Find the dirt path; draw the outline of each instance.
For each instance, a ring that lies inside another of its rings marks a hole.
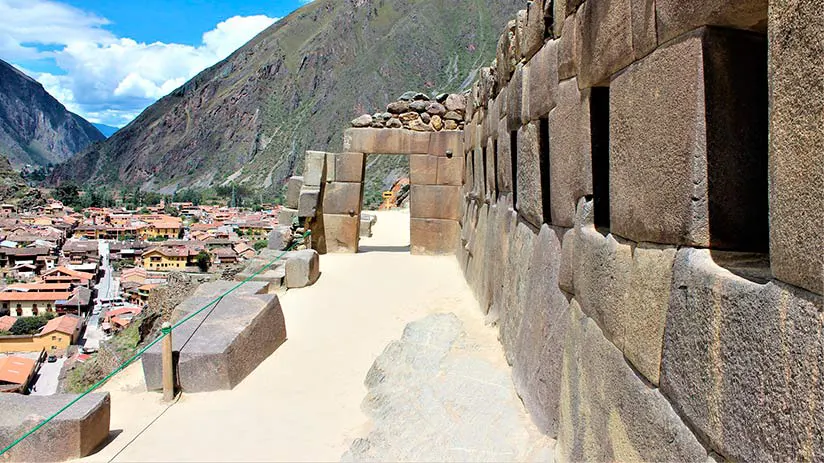
[[[143,392],[140,364],[132,366],[104,388],[112,393],[112,430],[123,430],[104,449],[86,459],[90,461],[249,461],[339,461],[354,439],[367,435],[372,426],[360,407],[367,392],[363,382],[374,361],[391,341],[398,339],[408,323],[434,313],[454,312],[463,323],[465,331],[486,348],[488,359],[498,368],[507,369],[494,329],[486,327],[454,257],[411,256],[405,248],[409,243],[407,211],[381,212],[374,229],[375,237],[362,240],[365,252],[355,255],[329,255],[321,257],[321,279],[312,287],[290,291],[281,298],[289,340],[232,391],[183,395],[179,402],[169,408],[158,399],[160,394]],[[530,426],[523,414],[524,426]]]

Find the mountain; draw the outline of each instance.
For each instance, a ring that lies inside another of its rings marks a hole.
[[[111,137],[114,133],[118,131],[120,129],[117,127],[109,126],[104,124],[96,123],[91,124],[98,129],[106,138]]]
[[[15,171],[7,158],[0,155],[0,203],[7,204],[14,204],[25,210],[27,210],[33,207],[45,205],[46,202],[38,189],[29,187],[18,171]]]
[[[103,143],[95,145],[56,169],[51,180],[137,186],[166,194],[183,187],[203,188],[233,182],[272,191],[279,190],[283,180],[300,168],[305,149],[340,150],[343,130],[355,116],[378,110],[407,90],[421,90],[431,94],[459,91],[471,84],[473,70],[493,59],[500,31],[525,3],[520,0],[315,0],[268,28],[223,61],[209,68],[145,110],[140,116]]]
[[[14,168],[19,169],[25,165],[42,166],[61,162],[87,147],[93,142],[105,139],[102,133],[80,116],[70,112],[44,89],[42,85],[4,61],[0,60],[0,154],[8,158]]]

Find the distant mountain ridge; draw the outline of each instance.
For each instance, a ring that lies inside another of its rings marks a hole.
[[[74,181],[116,186],[130,185],[167,194],[184,187],[210,187],[233,182],[268,191],[278,191],[283,181],[300,168],[305,149],[340,150],[343,130],[351,119],[366,112],[383,111],[385,105],[407,90],[421,90],[431,94],[460,91],[472,82],[472,71],[494,59],[498,36],[508,20],[524,5],[522,0],[485,1],[481,0],[316,0],[271,26],[223,61],[207,69],[145,110],[140,116],[103,143],[96,144],[56,169],[51,182]]]
[[[20,170],[24,165],[43,166],[62,162],[94,142],[104,140],[103,134],[90,123],[81,117],[69,111],[45,90],[42,85],[4,61],[0,60],[0,154],[6,157],[14,168]]]
[[[110,137],[120,129],[120,128],[98,123],[92,123],[92,125],[98,129],[106,138]]]

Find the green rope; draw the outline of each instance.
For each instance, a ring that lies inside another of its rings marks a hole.
[[[257,271],[201,308],[182,319],[167,330],[161,328],[161,335],[147,345],[109,374],[50,416],[42,421],[30,430],[0,451],[0,457],[13,448],[25,439],[40,429],[70,407],[92,392],[100,387],[115,375],[139,358],[150,348],[156,344],[175,329],[198,314],[209,308],[223,298],[242,286],[249,282],[255,277],[267,270],[284,256],[288,252],[300,242],[296,241],[274,259]],[[312,233],[308,229],[302,236],[302,243]]]

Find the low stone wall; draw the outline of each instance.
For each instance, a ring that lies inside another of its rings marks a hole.
[[[822,91],[804,98],[798,89],[821,89],[822,61],[797,58],[823,52],[810,31],[824,28],[813,1],[753,0],[729,2],[535,0],[510,23],[499,41],[497,62],[482,71],[469,96],[464,137],[465,171],[459,261],[489,321],[497,324],[517,390],[537,426],[557,440],[562,458],[574,461],[706,461],[708,457],[743,461],[818,460],[824,458],[824,417],[822,287],[824,280],[824,148]]]

